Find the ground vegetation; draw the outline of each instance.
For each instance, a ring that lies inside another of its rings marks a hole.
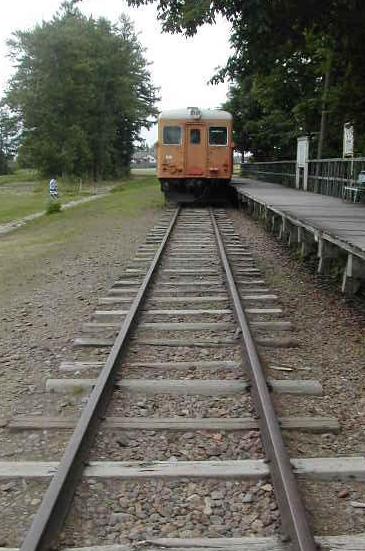
[[[43,22],[31,30],[15,32],[9,42],[10,54],[16,67],[16,72],[10,81],[4,102],[17,119],[20,130],[19,162],[25,166],[36,167],[43,175],[99,179],[121,176],[127,171],[133,150],[133,142],[138,139],[141,128],[151,124],[151,118],[156,114],[155,105],[157,91],[152,83],[147,60],[130,21],[122,15],[116,25],[103,18],[96,19],[83,15],[77,6],[78,0],[71,0],[63,3],[52,20]]]

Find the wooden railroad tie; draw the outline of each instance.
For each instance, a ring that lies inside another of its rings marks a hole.
[[[250,383],[246,381],[236,380],[198,380],[176,379],[126,379],[117,381],[116,380],[115,387],[121,390],[138,393],[153,394],[164,393],[178,395],[230,396],[248,392],[250,387]],[[280,393],[302,395],[320,395],[322,392],[322,386],[317,380],[268,379],[268,383],[274,392]],[[69,379],[48,379],[46,382],[46,390],[58,393],[63,393],[75,391],[89,390],[96,384],[96,379]]]

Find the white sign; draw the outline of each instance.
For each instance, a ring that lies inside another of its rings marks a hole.
[[[305,167],[309,157],[309,139],[308,135],[303,137],[299,137],[297,140],[297,167],[305,168],[303,167]]]
[[[353,157],[354,147],[354,128],[352,124],[350,123],[345,123],[344,125],[343,138],[343,157]]]
[[[188,108],[190,111],[190,116],[194,119],[200,119],[201,117],[201,112],[199,108],[195,107],[190,107]]]

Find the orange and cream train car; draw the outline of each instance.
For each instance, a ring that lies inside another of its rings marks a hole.
[[[223,197],[232,175],[233,159],[232,124],[232,117],[230,113],[222,110],[199,109],[195,107],[184,109],[164,111],[159,115],[157,170],[162,190],[167,198],[176,202],[192,202],[202,200],[208,200],[213,197]]]

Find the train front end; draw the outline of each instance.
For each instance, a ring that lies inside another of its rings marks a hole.
[[[207,202],[222,199],[229,193],[227,187],[232,175],[233,161],[232,116],[228,112],[221,110],[200,109],[192,108],[164,111],[159,115],[159,128],[157,161],[158,165],[158,175],[161,185],[161,189],[168,200],[177,203],[190,203]]]

